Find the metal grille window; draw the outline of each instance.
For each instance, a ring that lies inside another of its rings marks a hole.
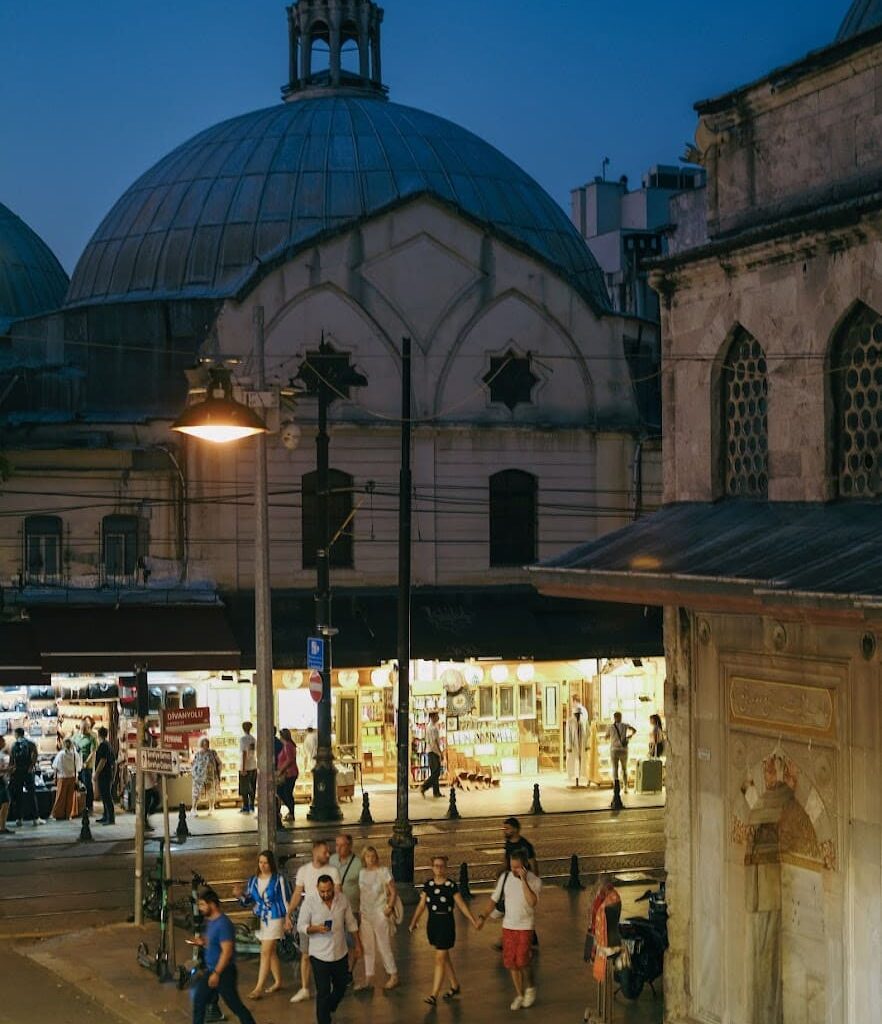
[[[882,495],[882,317],[864,305],[844,325],[835,342],[831,363],[831,374],[836,416],[836,470],[840,497],[870,498]]]
[[[102,526],[102,562],[105,579],[111,581],[128,581],[134,578],[139,556],[139,522],[137,516],[125,515],[110,515],[103,518]]]
[[[25,540],[25,574],[28,583],[48,583],[57,582],[61,576],[62,520],[55,516],[32,516],[26,518],[24,534]]]
[[[353,547],[353,478],[345,472],[331,469],[329,473],[329,538],[331,542],[328,565],[332,568],[354,568]],[[316,567],[316,552],[318,540],[317,490],[317,473],[313,471],[302,476],[302,568],[307,569]]]
[[[768,379],[765,353],[759,342],[744,330],[739,329],[728,350],[722,373],[722,400],[724,449],[723,454],[724,486],[726,496],[766,499],[768,495],[768,427],[767,423]]]
[[[489,486],[490,522],[490,566],[522,566],[536,561],[537,537],[537,480],[532,474],[518,470],[504,470],[490,477]]]

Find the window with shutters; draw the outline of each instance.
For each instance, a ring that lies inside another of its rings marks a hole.
[[[725,496],[768,499],[768,377],[765,353],[759,342],[743,329],[739,328],[727,352],[721,374],[723,427],[723,450],[722,454],[724,489]]]
[[[105,581],[111,583],[130,583],[134,580],[139,558],[139,518],[132,515],[110,515],[104,517],[102,524],[102,567]]]
[[[26,517],[24,528],[25,553],[24,554],[26,582],[32,584],[47,584],[58,583],[61,579],[62,521],[58,516],[39,516]]]
[[[537,560],[537,479],[531,474],[520,470],[510,469],[494,474],[489,481],[489,503],[490,565],[499,567],[531,564]]]
[[[353,532],[354,528],[353,505],[353,478],[345,472],[331,469],[329,473],[329,538],[330,545],[329,562],[330,568],[354,568]],[[304,569],[315,568],[318,542],[317,473],[313,471],[302,476],[302,565]]]

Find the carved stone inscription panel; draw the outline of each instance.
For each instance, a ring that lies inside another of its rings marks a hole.
[[[759,727],[795,735],[836,740],[836,715],[835,694],[831,689],[781,682],[775,682],[733,673],[729,677],[728,695],[730,720],[735,725]]]

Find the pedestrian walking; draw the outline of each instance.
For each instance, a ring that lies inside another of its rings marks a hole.
[[[253,724],[249,721],[244,721],[242,725],[243,733],[239,740],[240,756],[239,781],[239,791],[242,801],[241,813],[253,813],[255,809],[255,803],[257,783],[257,765],[256,740],[252,733]]]
[[[538,863],[535,849],[532,843],[521,834],[521,825],[518,818],[512,816],[505,819],[503,823],[504,846],[503,865],[505,871],[511,871],[511,855],[516,852],[525,852],[528,869],[535,875],[539,876]]]
[[[423,913],[428,911],[427,930],[428,941],[435,949],[435,960],[432,993],[423,1000],[430,1006],[435,1006],[446,976],[451,984],[443,997],[448,1002],[460,994],[461,988],[449,953],[455,946],[456,934],[454,908],[458,908],[474,927],[478,929],[478,922],[461,896],[457,884],[448,877],[448,856],[440,855],[432,859],[432,877],[424,883],[419,901],[409,927],[410,934],[414,932]]]
[[[208,816],[214,813],[222,771],[220,759],[216,751],[212,749],[209,738],[200,739],[199,749],[194,754],[191,765],[192,793],[192,811],[195,818],[199,817],[198,805],[201,799],[205,799],[208,804]]]
[[[276,759],[276,777],[278,798],[287,810],[285,821],[292,824],[295,819],[295,812],[294,791],[298,776],[297,751],[290,729],[284,728],[280,730],[281,747]]]
[[[648,753],[650,758],[660,758],[665,754],[666,740],[666,736],[661,717],[657,713],[650,715],[650,737]]]
[[[17,824],[20,828],[23,824],[24,808],[24,794],[26,793],[32,809],[34,826],[45,824],[45,820],[40,817],[35,784],[35,775],[38,753],[36,745],[30,740],[26,738],[24,728],[18,727],[14,731],[15,739],[10,754],[10,785],[11,795],[17,804],[18,812]]]
[[[515,989],[515,996],[510,1008],[514,1010],[531,1007],[535,1003],[536,993],[532,970],[532,950],[536,908],[542,886],[541,880],[529,870],[527,852],[521,848],[510,853],[510,869],[500,876],[489,900],[486,913],[478,914],[479,927],[483,927],[488,915],[493,911],[502,914],[502,940],[503,965],[510,973]]]
[[[614,783],[619,780],[619,773],[620,767],[622,774],[622,788],[625,793],[628,789],[628,743],[637,730],[629,724],[623,722],[621,712],[615,711],[613,718],[613,723],[608,726],[607,737],[610,743],[610,756]]]
[[[6,744],[5,736],[0,735],[0,834],[9,835],[14,834],[14,830],[7,828],[7,822],[10,806],[10,795],[8,783],[10,759]]]
[[[94,807],[93,773],[95,765],[95,755],[98,744],[98,740],[92,717],[87,716],[81,721],[79,730],[75,731],[72,737],[76,749],[80,756],[82,763],[80,774],[80,781],[84,788],[86,809],[92,814]]]
[[[276,859],[272,851],[266,850],[258,855],[257,873],[250,878],[246,886],[235,886],[234,894],[243,906],[251,906],[260,923],[256,933],[261,945],[258,978],[249,998],[256,999],[279,990],[282,986],[282,971],[278,953],[278,941],[284,937],[288,903],[291,895],[289,882],[278,870]],[[273,984],[269,989],[264,988],[271,973],[273,978]]]
[[[115,823],[115,811],[113,797],[113,782],[115,774],[116,760],[108,738],[108,729],[102,725],[98,730],[98,746],[95,752],[95,765],[93,779],[103,803],[103,816],[98,820],[98,824],[110,825]]]
[[[308,938],[309,959],[316,982],[316,1024],[331,1024],[331,1018],[338,1008],[350,980],[351,966],[362,954],[356,919],[348,900],[330,873],[324,873],[317,879],[317,893],[307,896],[299,917],[298,927],[301,934]],[[347,941],[347,934],[353,937],[354,948],[350,954]]]
[[[341,889],[346,896],[355,915],[356,921],[360,923],[360,894],[359,879],[363,867],[362,860],[353,851],[353,843],[352,836],[347,833],[340,833],[335,838],[335,852],[330,856],[329,864],[335,868],[340,878]],[[347,936],[348,941],[352,947],[352,936]]]
[[[305,899],[318,893],[318,878],[329,876],[337,888],[341,890],[341,882],[337,869],[330,865],[330,848],[327,840],[315,840],[312,845],[312,857],[311,862],[300,867],[296,873],[294,891],[288,906],[289,928],[295,927]],[[311,962],[309,956],[309,937],[301,931],[301,955],[300,959],[301,987],[291,998],[292,1004],[310,999]]]
[[[206,972],[199,974],[193,994],[193,1024],[204,1024],[207,1007],[212,1000],[212,993],[216,991],[241,1024],[255,1024],[254,1018],[243,1002],[237,990],[237,972],[235,948],[235,929],[231,919],[221,912],[219,898],[216,892],[209,887],[202,887],[198,892],[197,908],[204,919],[202,934],[189,941],[193,944],[204,946]]]
[[[439,713],[434,711],[429,713],[429,720],[426,726],[425,735],[426,751],[428,756],[429,770],[429,776],[420,787],[420,794],[425,798],[427,789],[432,789],[433,796],[437,798],[442,796],[440,788],[440,779],[442,768],[442,742],[439,723]]]
[[[77,787],[82,767],[82,762],[79,754],[75,748],[72,739],[68,738],[63,741],[62,750],[55,754],[52,765],[55,774],[56,786],[56,796],[51,814],[56,821],[67,820],[77,815]]]
[[[381,865],[378,852],[374,846],[366,846],[361,854],[362,867],[359,877],[360,903],[360,934],[362,945],[365,980],[354,987],[356,992],[373,988],[376,960],[379,955],[388,977],[383,989],[391,990],[399,986],[399,975],[391,944],[396,926],[396,906],[400,907],[395,884],[388,868]]]
[[[303,753],[303,770],[304,774],[310,773],[314,768],[317,750],[318,739],[316,729],[312,726],[307,727],[302,747]]]

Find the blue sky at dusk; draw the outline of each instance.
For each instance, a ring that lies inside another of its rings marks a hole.
[[[568,209],[570,188],[600,173],[603,157],[610,157],[609,177],[627,174],[634,183],[651,164],[676,162],[695,129],[694,102],[744,83],[831,41],[848,5],[848,0],[741,0],[737,3],[600,2],[596,0],[385,0],[383,71],[393,100],[437,113],[478,133],[520,164]],[[0,39],[4,42],[0,89],[0,200],[29,222],[53,248],[69,273],[103,215],[134,179],[176,145],[219,120],[276,103],[287,71],[286,21],[283,0],[158,0],[152,3],[112,0],[0,1]]]

